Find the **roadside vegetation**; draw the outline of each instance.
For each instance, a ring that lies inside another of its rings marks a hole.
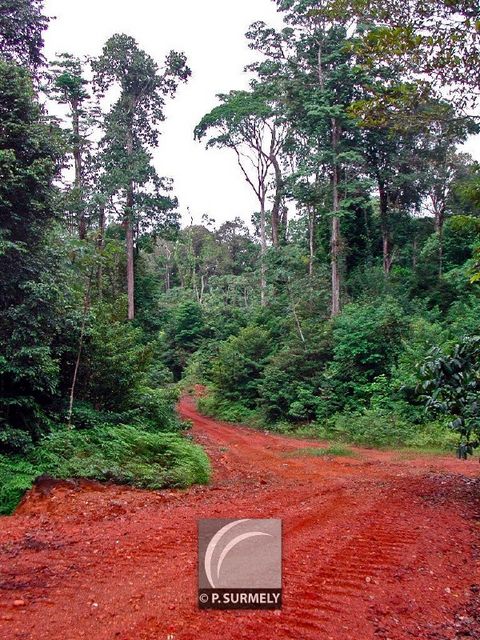
[[[202,383],[208,390],[198,405],[208,415],[279,431],[362,445],[454,449],[464,458],[477,448],[480,420],[480,165],[461,146],[480,130],[475,110],[480,63],[477,7],[470,2],[411,2],[405,15],[394,2],[277,0],[276,5],[286,24],[280,31],[255,21],[246,35],[253,59],[247,70],[250,88],[219,95],[208,114],[199,114],[194,137],[210,149],[225,148],[257,200],[257,209],[219,223],[205,215],[200,223],[183,226],[171,179],[158,174],[153,158],[160,143],[166,104],[191,74],[185,54],[174,50],[157,62],[130,35],[113,33],[97,58],[62,53],[54,60],[44,59],[42,38],[48,23],[40,0],[0,2],[0,417],[0,512],[9,512],[37,475],[93,478],[155,489],[209,481],[209,462],[174,414],[179,389]]]

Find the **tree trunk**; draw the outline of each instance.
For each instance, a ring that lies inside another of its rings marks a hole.
[[[382,226],[382,242],[383,264],[383,268],[384,274],[387,278],[390,272],[393,261],[393,256],[391,248],[391,242],[390,233],[388,229]]]
[[[283,189],[282,180],[282,176],[279,164],[276,157],[273,153],[270,158],[275,171],[275,194],[272,209],[271,223],[272,231],[272,243],[275,248],[279,247],[281,235],[283,241],[283,228],[281,231],[282,222],[281,217],[282,193]]]
[[[442,278],[443,272],[443,257],[444,259],[443,252],[443,241],[444,237],[443,230],[443,225],[439,228],[438,235],[439,242],[438,255],[438,274],[439,278]]]
[[[67,415],[67,423],[69,428],[72,429],[72,418],[76,386],[83,348],[86,324],[90,303],[90,294],[93,272],[93,268],[92,268],[89,275],[85,289],[82,321],[77,354],[69,397],[69,403]]]
[[[335,317],[340,313],[341,307],[340,292],[341,288],[340,269],[341,238],[340,235],[340,221],[337,213],[339,209],[340,202],[339,197],[339,168],[336,157],[337,153],[337,149],[340,137],[340,128],[335,118],[332,118],[332,147],[334,154],[334,158],[332,170],[332,196],[333,212],[331,228],[331,280],[332,290],[331,317]]]
[[[280,209],[281,213],[279,222],[280,226],[280,235],[281,241],[286,243],[287,239],[288,225],[288,208],[283,204]]]
[[[382,245],[383,267],[384,274],[387,278],[390,272],[393,260],[392,254],[391,239],[388,216],[388,198],[383,181],[377,176],[377,180],[379,192],[380,208],[380,222],[382,237]]]
[[[300,340],[301,338],[302,343],[305,343],[305,339],[297,313],[296,312],[296,307],[294,303],[292,303],[292,310],[295,322],[299,334]]]
[[[86,236],[86,228],[85,211],[83,199],[83,173],[82,152],[80,130],[80,126],[79,107],[78,103],[75,99],[71,104],[72,108],[73,146],[74,167],[75,177],[75,187],[77,191],[77,201],[79,209],[78,214],[78,229],[79,237],[82,241]]]
[[[315,221],[315,211],[313,207],[308,207],[308,221],[309,243],[309,260],[308,271],[310,279],[313,275],[314,253],[314,243]]]
[[[260,288],[261,306],[266,306],[266,271],[265,258],[267,246],[266,243],[266,235],[265,212],[265,201],[264,198],[261,202],[260,219],[260,226],[261,248],[261,277]]]
[[[166,292],[169,292],[170,290],[170,267],[169,262],[167,262],[165,268],[165,288]]]
[[[434,217],[435,231],[438,237],[438,241],[439,245],[438,250],[438,275],[441,279],[443,272],[443,247],[444,235],[443,231],[445,215],[445,206],[440,202],[432,198],[434,207]]]
[[[105,209],[102,205],[99,216],[99,229],[97,241],[97,250],[100,254],[104,247],[105,221]],[[98,294],[99,300],[102,300],[103,294],[103,273],[102,256],[100,255],[99,263],[97,270],[97,284]]]
[[[126,240],[127,268],[127,286],[128,308],[128,320],[134,320],[135,315],[134,294],[134,236],[131,215],[125,220]],[[130,195],[127,199],[127,203],[130,201]]]
[[[340,304],[340,271],[339,266],[340,244],[340,226],[338,217],[334,216],[332,219],[331,242],[331,267],[332,289],[332,294],[331,317],[337,316],[340,312],[341,307]]]
[[[125,218],[124,222],[126,234],[127,275],[128,320],[134,320],[135,315],[134,294],[134,222],[133,218],[134,210],[134,190],[133,181],[130,181],[127,189]],[[132,128],[133,124],[129,123],[128,127],[126,144],[127,156],[130,157],[133,153],[133,133]],[[133,118],[134,106],[133,99],[129,113],[130,117]]]

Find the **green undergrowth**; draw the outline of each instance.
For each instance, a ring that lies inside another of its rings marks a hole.
[[[0,513],[10,513],[18,503],[25,491],[29,489],[37,476],[47,474],[59,479],[76,478],[86,478],[101,481],[108,481],[153,490],[168,487],[184,488],[196,483],[208,483],[210,475],[210,463],[203,449],[178,433],[154,432],[129,425],[105,425],[92,429],[76,430],[65,427],[59,428],[44,438],[38,446],[31,450],[26,459],[13,456],[0,456]]]
[[[254,428],[259,428],[293,437],[318,439],[340,444],[349,444],[367,447],[402,449],[410,449],[428,452],[435,451],[441,453],[454,451],[458,444],[458,435],[449,428],[447,419],[416,423],[403,415],[401,411],[391,411],[369,408],[354,412],[337,413],[328,418],[307,422],[282,421],[272,422],[268,421],[260,409],[253,410],[245,408],[240,402],[229,402],[218,397],[214,392],[210,392],[198,400],[198,410],[204,414],[224,421],[244,423]]]
[[[237,423],[244,423],[254,427],[265,427],[265,423],[258,411],[246,408],[239,402],[230,401],[218,398],[215,394],[209,394],[202,397],[198,398],[197,403],[198,410],[203,414],[223,421]]]
[[[393,414],[386,414],[378,413],[372,410],[366,410],[358,414],[338,414],[329,419],[313,425],[316,437],[368,447],[389,448],[437,449],[443,451],[452,451],[458,443],[458,436],[452,432],[444,421],[429,422],[421,424],[415,424]]]
[[[320,448],[308,447],[299,449],[285,453],[283,457],[358,457],[358,455],[355,451],[340,445],[332,445],[325,448]]]

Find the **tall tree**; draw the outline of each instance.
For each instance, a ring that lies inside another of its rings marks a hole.
[[[274,198],[274,214],[272,218],[272,238],[274,246],[279,246],[280,213],[282,181],[279,157],[284,143],[285,130],[265,96],[260,91],[232,91],[227,95],[219,95],[221,104],[205,115],[195,129],[195,136],[199,141],[212,129],[215,134],[207,141],[207,147],[229,148],[234,152],[239,166],[247,182],[254,192],[259,204],[260,212],[261,268],[261,304],[266,305],[266,287],[265,254],[267,249],[266,218],[268,199],[271,192],[270,181],[273,173],[275,181]]]
[[[430,94],[433,90],[440,97],[445,86],[450,87],[450,100],[462,109],[478,102],[480,69],[480,6],[477,0],[407,0],[400,2],[396,0],[328,0],[326,8],[331,16],[341,17],[348,16],[352,21],[364,25],[363,35],[358,49],[373,66],[377,66],[379,62],[391,67],[401,64],[404,76],[423,86]],[[415,92],[411,97],[415,102]]]
[[[92,163],[92,159],[89,155],[89,137],[99,115],[95,105],[91,100],[88,90],[88,82],[84,76],[82,61],[78,58],[64,52],[51,64],[49,71],[50,80],[49,87],[49,94],[60,104],[69,106],[70,132],[68,138],[73,158],[74,174],[74,185],[69,194],[68,208],[72,210],[79,237],[81,240],[85,239],[87,231],[87,197],[86,190],[88,178],[88,164]]]
[[[31,71],[35,71],[45,62],[42,54],[43,42],[43,31],[48,27],[49,19],[43,15],[43,0],[0,0],[0,57],[7,61],[14,62],[29,67]]]
[[[440,139],[433,148],[428,149],[428,162],[426,166],[424,178],[426,195],[425,202],[425,207],[432,215],[434,219],[434,225],[438,240],[438,273],[441,278],[443,272],[444,225],[449,205],[452,198],[456,182],[467,174],[469,164],[473,160],[466,154],[458,153],[452,145],[445,144],[445,139]]]
[[[143,227],[165,222],[165,211],[172,210],[176,202],[161,193],[169,184],[158,176],[152,164],[151,149],[158,146],[159,135],[158,126],[164,119],[165,97],[174,95],[179,83],[187,80],[191,73],[184,54],[172,51],[166,58],[163,70],[159,68],[153,59],[141,49],[133,38],[123,34],[116,34],[108,40],[99,59],[93,62],[95,84],[103,93],[116,84],[121,94],[105,118],[105,135],[103,141],[103,154],[105,171],[109,179],[112,197],[122,208],[122,223],[125,229],[127,261],[128,318],[132,320],[135,315],[134,290],[134,252],[135,234]]]
[[[395,246],[393,231],[396,221],[420,206],[422,195],[422,168],[418,158],[418,150],[417,137],[412,133],[398,131],[380,126],[375,128],[370,128],[362,131],[363,149],[367,170],[374,179],[378,193],[379,217],[382,245],[382,260],[384,275],[388,277],[395,257]]]
[[[289,26],[281,31],[276,31],[261,22],[254,23],[247,35],[250,41],[250,47],[262,54],[263,59],[250,67],[266,82],[276,81],[280,98],[287,113],[286,118],[292,125],[301,148],[297,172],[302,179],[309,173],[329,182],[330,190],[331,316],[337,316],[341,307],[341,284],[342,256],[341,219],[347,197],[347,164],[355,160],[351,134],[352,126],[347,111],[355,96],[358,71],[354,65],[354,59],[348,44],[348,37],[343,20],[332,21],[322,15],[321,9],[324,2],[302,1],[277,2]]]
[[[6,441],[18,449],[40,435],[42,427],[43,409],[52,401],[58,382],[58,354],[54,353],[53,345],[58,334],[61,315],[57,283],[54,276],[55,260],[46,244],[55,218],[53,180],[58,177],[62,156],[59,131],[45,119],[35,97],[35,93],[28,71],[17,65],[0,61],[0,325],[0,340],[2,344],[0,359],[0,450]],[[17,434],[11,438],[8,430],[13,428]]]

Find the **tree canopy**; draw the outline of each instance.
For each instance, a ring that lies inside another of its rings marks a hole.
[[[207,210],[199,220],[182,209],[172,180],[157,169],[171,100],[192,74],[183,52],[170,51],[158,62],[130,34],[112,34],[97,57],[63,52],[48,62],[42,55],[43,35],[49,21],[39,0],[2,1],[0,13],[0,466],[19,471],[0,510],[9,510],[36,472],[94,474],[149,487],[205,481],[210,473],[205,455],[180,433],[188,427],[175,417],[174,405],[180,391],[200,384],[206,391],[198,403],[202,410],[227,420],[246,420],[270,429],[371,445],[451,448],[456,443],[462,456],[478,442],[478,345],[480,309],[480,168],[462,146],[478,130],[479,8],[473,1],[277,0],[281,26],[254,21],[245,35],[252,59],[245,70],[245,84],[220,93],[203,116],[192,103],[195,140],[238,166],[238,179],[247,183],[257,203],[237,216],[238,204],[228,197],[217,222]],[[217,189],[221,177],[213,174],[205,189]]]

